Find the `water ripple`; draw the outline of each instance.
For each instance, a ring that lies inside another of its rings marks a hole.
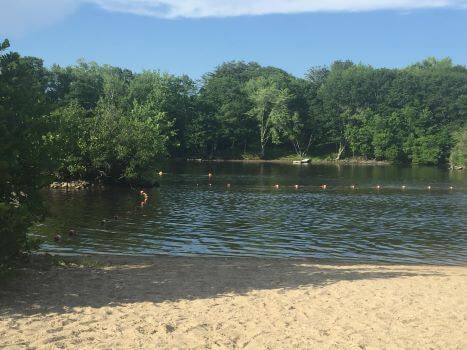
[[[112,189],[97,191],[72,192],[52,191],[46,193],[51,215],[45,224],[34,228],[32,233],[46,238],[42,250],[65,253],[102,253],[148,255],[161,254],[182,255],[201,254],[231,256],[305,257],[323,259],[414,263],[467,264],[467,245],[466,218],[467,200],[465,175],[457,175],[453,178],[444,170],[428,168],[427,173],[417,174],[420,170],[392,168],[346,168],[308,167],[304,169],[281,165],[270,165],[261,171],[259,165],[249,168],[218,165],[210,187],[206,169],[183,168],[162,183],[161,188],[149,192],[149,205],[139,208],[139,198],[136,190]],[[62,242],[56,243],[51,239],[56,232],[65,233],[71,227],[79,232],[78,237],[65,237]],[[426,188],[427,178],[431,179],[432,191]],[[322,183],[330,184],[326,191],[319,188]],[[408,184],[408,190],[401,190],[400,183]],[[356,183],[359,189],[351,190],[349,186]],[[278,190],[272,186],[277,183],[282,184]],[[298,189],[293,188],[296,183],[302,186]],[[383,187],[376,190],[376,184]],[[455,190],[448,190],[454,184]]]

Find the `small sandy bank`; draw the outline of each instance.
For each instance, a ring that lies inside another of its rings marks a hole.
[[[22,269],[15,278],[0,287],[0,348],[13,349],[39,348],[96,349],[129,349],[133,348],[182,349],[452,349],[467,349],[467,267],[455,267],[345,264],[318,264],[309,260],[238,258],[169,257],[140,258],[139,257],[93,257],[97,264],[76,264]]]

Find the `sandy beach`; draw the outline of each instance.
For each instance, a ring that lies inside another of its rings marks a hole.
[[[467,267],[342,264],[326,264],[305,260],[280,259],[183,257],[156,257],[150,258],[101,256],[71,263],[22,268],[0,288],[0,349],[287,349],[467,349]]]

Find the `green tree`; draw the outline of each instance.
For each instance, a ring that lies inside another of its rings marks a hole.
[[[346,116],[345,130],[344,131],[345,137],[353,156],[359,155],[368,158],[374,157],[374,149],[372,144],[373,138],[373,130],[374,120],[380,118],[370,109],[366,109],[354,114],[350,114]]]
[[[165,73],[161,73],[157,71],[144,71],[143,73],[136,75],[130,85],[128,98],[130,107],[135,101],[152,109],[152,113],[156,114],[160,113],[164,113],[167,119],[173,121],[173,128],[175,132],[168,142],[169,151],[173,154],[177,153],[180,148],[184,149],[187,137],[186,132],[186,127],[195,112],[196,89],[195,84],[189,77],[185,76],[179,77]]]
[[[409,117],[408,115],[409,124],[408,128],[409,132],[406,138],[403,146],[408,158],[414,163],[427,164],[437,164],[446,162],[452,143],[451,136],[447,125],[441,125],[435,122],[436,116],[427,108],[420,110],[412,108]]]
[[[90,160],[92,169],[96,176],[105,179],[123,181],[137,179],[147,169],[154,165],[157,160],[167,154],[167,145],[172,135],[170,131],[173,123],[164,112],[155,112],[150,104],[140,104],[135,102],[128,116],[116,106],[104,100],[100,100],[96,108],[94,117],[89,120],[89,142],[84,150]]]
[[[325,116],[324,127],[328,141],[336,146],[337,152],[336,160],[339,160],[343,154],[347,146],[346,131],[349,132],[346,124],[349,120],[349,116],[354,115],[362,110],[369,109],[386,114],[389,112],[385,107],[383,101],[389,90],[394,77],[394,72],[390,70],[384,69],[376,70],[370,66],[362,65],[355,65],[348,61],[343,62],[337,61],[332,66],[324,82],[319,89],[318,96],[322,101],[323,107],[323,112]]]
[[[451,167],[458,166],[467,166],[467,126],[465,126],[454,133],[453,138],[455,142],[454,146],[451,151],[449,159]]]
[[[246,85],[246,90],[252,103],[252,107],[247,113],[256,120],[258,126],[259,132],[261,151],[261,157],[265,157],[265,149],[270,140],[274,143],[280,143],[281,131],[283,131],[285,122],[290,116],[290,112],[288,106],[291,96],[288,89],[279,87],[277,82],[271,78],[259,77],[249,81]]]
[[[305,132],[308,136],[308,141],[307,148],[309,149],[311,145],[317,146],[328,143],[328,134],[329,130],[327,130],[328,120],[324,109],[322,97],[320,94],[320,89],[325,82],[329,73],[329,69],[326,67],[312,67],[307,73],[304,81],[304,85],[302,90],[304,95],[304,105],[306,109],[305,114]]]
[[[51,128],[48,133],[47,138],[48,143],[52,151],[51,155],[56,163],[56,177],[60,179],[86,178],[90,173],[92,168],[89,156],[86,151],[89,143],[89,130],[91,113],[81,106],[78,101],[72,100],[66,105],[56,108],[51,114]]]
[[[50,164],[44,138],[48,125],[48,116],[51,106],[46,94],[48,78],[48,74],[40,59],[29,57],[22,57],[16,52],[5,52],[10,43],[6,40],[1,43],[0,64],[0,137],[1,141],[0,146],[0,223],[0,261],[13,256],[22,250],[28,248],[27,230],[34,220],[38,220],[43,214],[39,190],[48,180],[48,168]]]
[[[66,92],[64,97],[66,101],[74,100],[79,102],[82,107],[88,110],[94,109],[103,93],[104,85],[104,79],[102,70],[100,66],[94,62],[87,63],[83,60],[79,60],[77,65],[69,68],[59,73],[59,78],[61,75],[62,89]]]
[[[227,151],[232,155],[235,155],[236,147],[240,146],[245,152],[249,144],[255,143],[256,137],[256,124],[254,120],[249,117],[248,112],[251,108],[251,102],[245,89],[246,83],[250,80],[258,77],[261,73],[262,68],[259,64],[252,62],[248,63],[242,62],[226,62],[217,67],[213,72],[208,73],[203,76],[199,93],[198,103],[199,109],[205,116],[202,118],[197,117],[196,120],[209,121],[209,125],[215,125],[214,131],[210,135],[210,148],[209,152],[211,157],[218,150],[223,153]],[[190,130],[195,130],[193,122]],[[204,143],[204,139],[199,138],[199,141]]]

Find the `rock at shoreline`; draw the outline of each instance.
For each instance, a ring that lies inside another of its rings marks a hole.
[[[86,189],[92,186],[103,186],[99,184],[91,184],[90,182],[82,180],[75,180],[77,181],[61,182],[53,182],[48,186],[52,189],[77,190]],[[128,186],[146,188],[160,187],[159,182],[155,181],[140,179],[135,180],[124,182],[120,182],[114,183],[114,185],[121,186]]]
[[[89,188],[90,184],[88,181],[80,180],[75,180],[77,181],[63,182],[53,182],[49,187],[53,189],[76,189],[76,190]]]

